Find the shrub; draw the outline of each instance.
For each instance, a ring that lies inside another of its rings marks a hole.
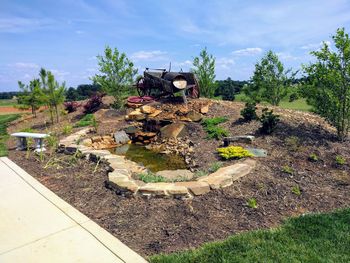
[[[75,124],[75,127],[83,127],[93,125],[93,123],[94,115],[92,114],[87,114]]]
[[[78,102],[72,101],[68,102],[65,102],[64,105],[65,110],[69,113],[75,112],[78,108],[79,107],[81,106]]]
[[[289,102],[292,102],[298,99],[299,98],[298,94],[294,92],[295,93],[290,94],[289,98]]]
[[[286,165],[282,167],[282,172],[289,174],[293,174],[294,172],[293,168],[289,167],[291,166]]]
[[[66,135],[71,133],[73,128],[71,125],[67,125],[63,127],[62,133]]]
[[[341,155],[337,155],[335,158],[336,164],[341,165],[347,164],[346,163],[346,159],[342,156]]]
[[[254,209],[258,208],[258,206],[257,202],[255,198],[251,198],[247,200],[247,206]]]
[[[84,113],[86,114],[90,114],[96,112],[100,108],[102,104],[102,100],[103,94],[99,93],[94,94],[96,95],[91,96],[89,100],[88,100],[84,106]]]
[[[226,117],[217,117],[213,118],[209,118],[202,121],[202,125],[204,126],[204,130],[206,131],[208,135],[207,137],[211,139],[220,139],[223,137],[227,137],[229,134],[229,132],[225,129],[221,127],[217,127],[218,124],[225,122],[228,120]]]
[[[46,143],[52,150],[56,150],[58,147],[59,142],[58,138],[55,134],[51,134],[51,135],[45,138]]]
[[[275,129],[279,121],[279,115],[275,115],[271,109],[269,112],[268,108],[264,108],[262,111],[262,115],[260,119],[261,124],[262,122],[262,126],[260,129],[261,132],[265,134],[271,134]]]
[[[221,162],[216,162],[212,164],[208,170],[210,173],[213,173],[220,169],[223,165],[223,163]]]
[[[140,180],[146,183],[153,183],[162,182],[166,182],[166,179],[164,177],[160,176],[157,175],[150,172],[146,172],[148,173],[144,173],[138,174],[139,181]]]
[[[285,143],[287,147],[290,151],[294,151],[295,152],[299,149],[300,143],[300,141],[298,137],[294,136],[290,136],[285,139]]]
[[[246,122],[249,122],[258,118],[256,112],[257,106],[256,108],[256,103],[252,102],[248,102],[245,104],[245,108],[240,112],[241,114],[241,115]]]
[[[230,147],[218,148],[217,150],[220,156],[225,159],[237,159],[255,156],[247,150],[242,147],[238,146],[228,146]]]
[[[292,193],[298,196],[302,195],[301,194],[301,190],[299,186],[297,185],[296,185],[292,187]]]
[[[308,161],[316,162],[320,159],[318,158],[317,154],[313,153],[311,154],[310,154],[308,159],[310,160]]]

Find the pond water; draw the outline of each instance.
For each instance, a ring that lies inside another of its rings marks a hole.
[[[142,165],[152,172],[157,172],[163,170],[168,170],[187,169],[186,164],[183,157],[178,155],[170,154],[163,154],[152,151],[147,149],[143,146],[134,144],[128,144],[112,149],[112,153],[125,156],[128,159]]]

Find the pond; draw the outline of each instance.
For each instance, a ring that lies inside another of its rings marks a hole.
[[[112,153],[125,156],[128,159],[142,165],[152,172],[157,172],[163,170],[168,170],[187,169],[186,162],[185,164],[184,158],[178,155],[170,154],[163,154],[152,151],[147,149],[143,146],[134,144],[127,144],[122,146],[112,149]]]

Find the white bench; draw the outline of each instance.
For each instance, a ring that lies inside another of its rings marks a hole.
[[[27,138],[34,138],[35,144],[35,152],[39,152],[46,151],[46,148],[45,150],[43,139],[49,136],[48,134],[35,133],[25,132],[19,132],[11,134],[11,136],[16,137],[17,137],[17,146],[16,150],[23,150],[27,149]]]

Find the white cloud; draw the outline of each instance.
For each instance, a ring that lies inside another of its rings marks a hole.
[[[263,50],[261,48],[257,47],[252,47],[254,48],[248,48],[237,50],[232,52],[233,55],[244,56],[252,56],[262,53]]]
[[[223,58],[220,58],[216,60],[216,64],[217,66],[222,68],[224,69],[228,69],[232,67],[235,63],[235,61],[231,58],[221,57]]]
[[[278,59],[285,60],[291,61],[300,59],[300,57],[291,55],[290,53],[283,52],[279,52],[275,54],[280,58]]]
[[[320,49],[323,45],[323,43],[326,43],[329,47],[331,46],[331,42],[329,41],[323,41],[319,43],[313,43],[302,46],[300,48],[304,50],[313,50]]]
[[[21,70],[27,70],[38,69],[39,67],[40,66],[34,63],[21,62],[17,62],[17,63],[10,64],[10,66],[16,69]]]
[[[153,61],[158,60],[163,60],[168,58],[165,55],[168,53],[163,51],[157,50],[153,50],[155,51],[140,51],[136,52],[131,55],[131,58],[136,61],[145,60]]]
[[[86,33],[85,32],[81,30],[76,30],[75,33],[79,35]]]

